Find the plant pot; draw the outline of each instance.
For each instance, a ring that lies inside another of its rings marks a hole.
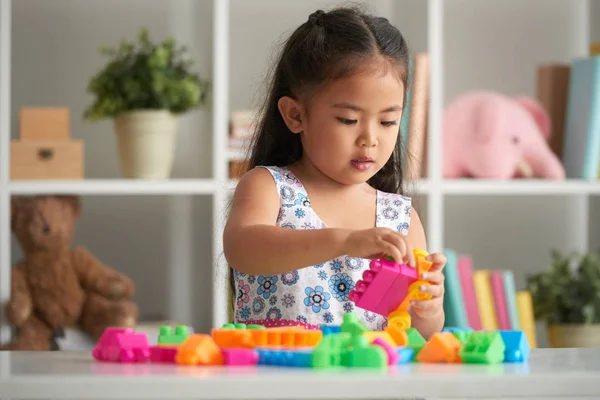
[[[178,118],[167,110],[139,110],[117,116],[114,121],[120,163],[122,174],[127,178],[141,179],[162,180],[170,178],[173,164],[178,126]]]
[[[548,328],[549,342],[552,347],[561,348],[581,348],[600,347],[600,324],[558,324],[556,325],[549,325]]]

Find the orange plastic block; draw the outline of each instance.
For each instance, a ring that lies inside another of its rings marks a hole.
[[[178,349],[175,361],[177,364],[188,365],[220,365],[224,364],[224,357],[219,347],[211,336],[206,334],[192,334],[182,343]]]
[[[385,332],[386,332],[391,336],[395,343],[396,348],[397,347],[403,347],[407,346],[408,342],[408,337],[406,331],[397,327],[393,326],[389,326],[385,328]]]
[[[217,345],[221,348],[255,348],[255,343],[251,333],[252,330],[242,329],[213,329],[211,332],[214,340]]]
[[[463,344],[450,332],[439,332],[434,334],[417,355],[416,360],[423,363],[439,363],[441,362],[454,363],[462,362],[459,352]]]
[[[282,347],[286,348],[305,347],[314,347],[319,343],[322,337],[322,330],[308,330],[302,327],[282,327],[280,328],[268,328],[264,330],[267,335],[267,341],[266,346],[271,347]]]

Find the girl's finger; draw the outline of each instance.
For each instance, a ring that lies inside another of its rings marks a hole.
[[[437,297],[442,297],[444,293],[444,289],[443,285],[422,285],[420,289],[419,290],[424,293],[429,294],[431,294],[434,298]]]
[[[432,262],[432,267],[431,265],[430,271],[440,270],[443,269],[447,261],[447,260],[446,256],[442,253],[432,253],[426,257],[426,259]]]
[[[441,306],[442,308],[442,303],[443,299],[440,297],[436,297],[429,300],[418,300],[411,302],[411,306],[421,311],[429,311],[438,310]]]
[[[444,282],[445,278],[444,274],[440,271],[433,271],[429,270],[431,271],[425,272],[422,274],[421,279],[422,279],[434,284],[441,284]]]

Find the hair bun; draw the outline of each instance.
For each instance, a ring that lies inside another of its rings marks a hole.
[[[326,14],[325,11],[322,10],[318,10],[314,12],[309,16],[308,21],[315,25],[320,26],[322,25],[322,17]]]

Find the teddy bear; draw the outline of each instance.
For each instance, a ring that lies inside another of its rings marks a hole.
[[[137,323],[139,309],[132,299],[135,289],[133,281],[128,277],[103,264],[86,247],[72,247],[76,222],[80,214],[80,200],[77,196],[65,195],[48,195],[41,196],[13,198],[11,202],[11,228],[23,250],[24,258],[13,266],[11,274],[11,296],[4,309],[8,322],[16,328],[17,335],[11,342],[0,346],[0,350],[52,350],[52,344],[58,332],[67,327],[77,327],[97,341],[107,327],[134,327]]]

